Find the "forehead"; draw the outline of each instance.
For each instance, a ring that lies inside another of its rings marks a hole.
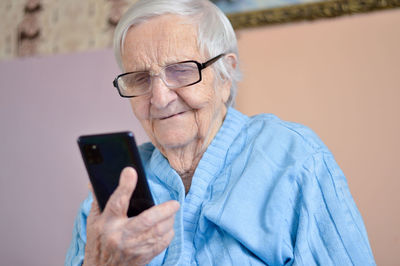
[[[126,70],[136,70],[158,66],[162,66],[167,64],[185,60],[203,60],[198,48],[197,37],[197,29],[194,24],[190,23],[187,18],[174,15],[163,15],[151,19],[141,24],[131,27],[127,32],[122,51],[122,58],[123,64]]]

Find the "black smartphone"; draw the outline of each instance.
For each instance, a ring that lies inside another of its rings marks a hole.
[[[155,205],[145,176],[145,174],[134,137],[133,132],[118,132],[116,133],[90,135],[80,136],[77,141],[94,191],[94,193],[100,208],[103,211],[110,196],[118,186],[120,174],[125,167],[130,166],[134,168],[138,175],[138,179],[136,187],[130,200],[129,208],[127,213],[128,217],[134,216]]]

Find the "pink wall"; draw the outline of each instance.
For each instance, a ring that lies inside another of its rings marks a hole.
[[[378,265],[399,265],[398,254],[400,247],[400,192],[400,176],[398,168],[400,164],[400,38],[400,9],[313,22],[258,28],[239,32],[239,43],[244,79],[239,89],[237,108],[249,115],[264,112],[274,113],[284,119],[299,122],[311,127],[331,149],[347,177],[350,188],[365,221],[373,251]]]
[[[21,265],[44,266],[63,265],[65,256],[71,237],[74,218],[81,202],[87,194],[88,179],[76,143],[77,137],[82,134],[127,130],[136,132],[139,142],[145,140],[144,134],[138,127],[138,122],[134,119],[127,101],[120,98],[112,85],[114,75],[119,73],[110,50],[90,53],[56,56],[46,58],[21,60],[0,63],[0,119],[1,123],[0,138],[1,142],[0,159],[0,265]]]
[[[400,247],[399,210],[400,196],[396,193],[400,185],[397,167],[400,163],[397,152],[400,148],[399,94],[400,74],[400,31],[400,10],[395,10],[329,20],[244,30],[239,33],[239,45],[245,78],[240,87],[238,108],[248,114],[271,111],[284,119],[300,122],[313,128],[332,150],[347,176],[352,193],[364,218],[378,265],[398,265],[397,253]],[[80,54],[65,55],[36,59],[18,60],[0,63],[0,137],[2,144],[0,151],[0,265],[61,265],[70,240],[73,222],[78,206],[87,193],[87,177],[75,141],[80,134],[131,129],[138,134],[139,143],[146,139],[132,115],[128,103],[118,96],[111,82],[118,70],[113,60],[111,50]]]

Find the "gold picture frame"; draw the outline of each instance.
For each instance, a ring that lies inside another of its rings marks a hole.
[[[400,0],[327,0],[308,3],[284,6],[276,8],[261,9],[232,13],[227,13],[227,15],[235,29],[254,27],[300,21],[307,21],[323,18],[330,18],[345,15],[375,11],[400,7]]]

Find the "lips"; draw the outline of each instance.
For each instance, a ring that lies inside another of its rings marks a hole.
[[[187,111],[183,111],[181,112],[175,113],[170,115],[162,116],[158,119],[163,120],[164,120],[177,116],[182,114],[186,112]]]

